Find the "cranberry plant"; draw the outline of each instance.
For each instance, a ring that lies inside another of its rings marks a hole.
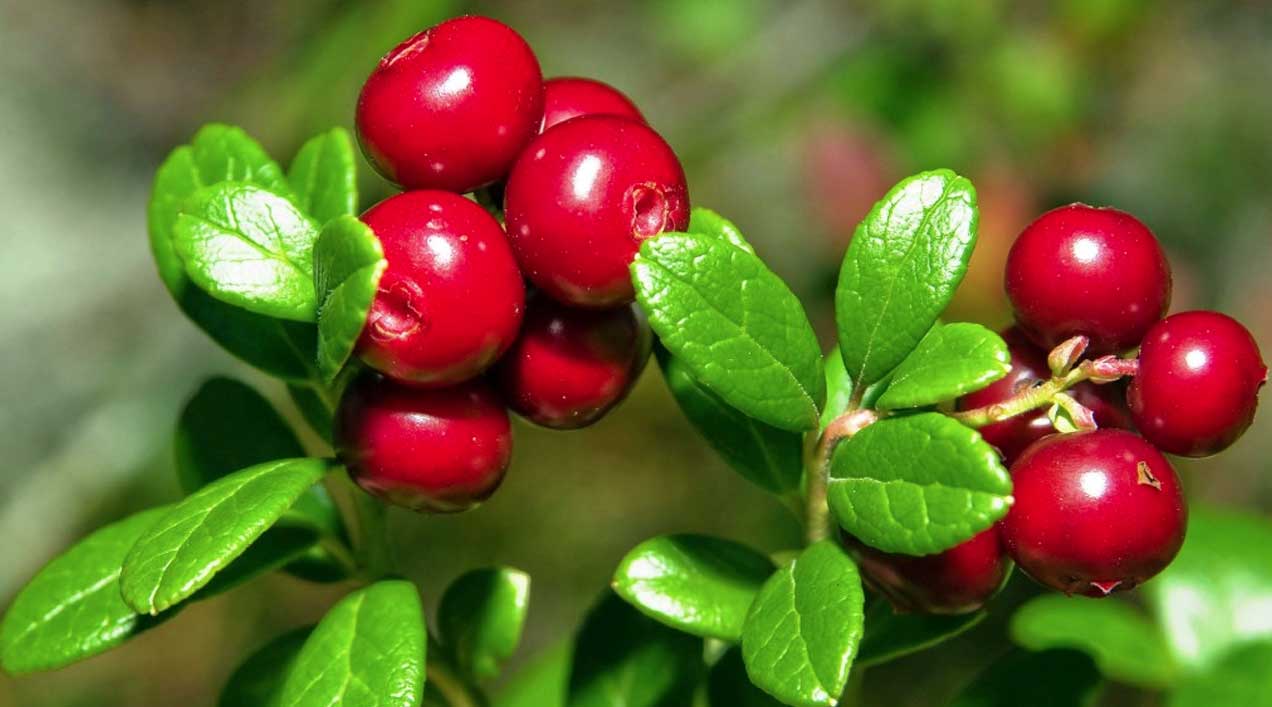
[[[385,531],[386,504],[437,514],[470,510],[497,490],[513,457],[510,413],[559,431],[586,427],[617,407],[653,355],[684,416],[741,476],[797,511],[806,529],[804,545],[772,556],[725,538],[676,533],[649,538],[628,552],[572,643],[498,696],[499,705],[634,707],[856,704],[862,671],[953,638],[984,620],[1015,566],[1050,590],[1012,616],[1011,634],[1019,645],[967,686],[957,705],[1083,704],[1106,679],[1172,692],[1172,705],[1196,705],[1222,687],[1233,704],[1253,704],[1270,646],[1247,616],[1272,589],[1272,570],[1259,554],[1272,535],[1262,522],[1204,511],[1189,518],[1181,482],[1165,453],[1204,457],[1231,445],[1251,423],[1266,371],[1256,343],[1239,323],[1217,312],[1168,313],[1170,266],[1149,228],[1121,211],[1072,204],[1044,214],[1017,239],[1004,276],[1018,324],[1000,335],[979,324],[941,321],[976,244],[978,213],[974,185],[948,169],[922,172],[895,185],[863,220],[844,257],[835,295],[837,344],[825,354],[801,303],[727,218],[691,203],[684,173],[673,151],[622,93],[593,79],[543,79],[532,50],[514,31],[490,19],[453,19],[406,40],[375,67],[356,106],[358,138],[371,165],[403,190],[358,215],[353,139],[339,128],[307,141],[286,171],[238,127],[207,125],[159,167],[149,212],[150,242],[161,277],[183,312],[223,348],[283,383],[326,448],[309,450],[262,394],[228,377],[204,382],[180,414],[175,464],[185,497],[101,528],[48,564],[15,599],[0,627],[0,660],[10,673],[54,669],[96,655],[172,618],[185,606],[273,571],[352,588],[317,624],[282,635],[248,657],[227,681],[221,705],[479,705],[519,642],[530,599],[530,576],[511,567],[475,567],[447,587],[417,586],[397,576],[397,553]],[[1148,612],[1107,598],[1143,586]],[[441,593],[437,617],[425,620],[419,591]]]

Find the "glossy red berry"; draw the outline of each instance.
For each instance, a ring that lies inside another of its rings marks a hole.
[[[403,385],[374,374],[366,374],[352,382],[342,397],[337,413],[334,432],[336,448],[352,479],[364,490],[387,501],[417,511],[454,512],[469,509],[489,497],[502,481],[510,459],[512,442],[509,418],[497,395],[480,379],[451,388],[432,390]]]
[[[647,325],[631,305],[609,310],[585,310],[566,307],[541,294],[531,299],[520,337],[498,364],[496,378],[505,401],[514,412],[539,425],[556,429],[577,429],[594,423],[625,398],[649,359],[651,337]]]
[[[888,553],[872,548],[849,536],[844,536],[844,545],[854,557],[867,583],[886,597],[896,611],[936,614],[963,614],[979,609],[1002,587],[1012,567],[1001,541],[997,527],[993,527],[955,547],[940,553],[924,556]]]
[[[1136,423],[1145,438],[1165,452],[1196,457],[1217,453],[1230,445],[1250,426],[1256,411],[1259,390],[1267,380],[1267,369],[1255,340],[1241,324],[1224,314],[1208,311],[1192,311],[1173,315],[1155,325],[1144,338],[1139,357],[1139,369],[1128,390],[1128,402]]]
[[[1007,549],[1020,568],[1042,584],[1067,593],[1097,597],[1133,588],[1154,576],[1172,561],[1184,540],[1187,516],[1185,502],[1175,471],[1158,450],[1142,438],[1126,430],[1100,430],[1047,437],[1029,448],[1011,468],[1014,504],[1000,526]]]
[[[432,386],[448,385],[474,377],[493,363],[515,340],[523,316],[525,293],[524,283],[501,227],[485,210],[463,197],[442,191],[414,191],[393,196],[368,210],[361,218],[379,238],[388,264],[382,277],[357,348],[362,359],[376,369],[398,380]]]
[[[544,108],[541,132],[567,120],[586,115],[606,115],[622,117],[644,123],[645,119],[633,102],[619,90],[605,83],[591,79],[578,77],[558,77],[546,81],[544,85]]]
[[[543,83],[539,64],[528,44],[512,29],[490,18],[467,16],[450,20],[410,37],[383,58],[364,84],[356,106],[356,129],[365,155],[383,176],[408,189],[441,189],[457,192],[468,192],[504,177],[522,148],[538,131],[543,111]]]
[[[576,306],[609,307],[631,302],[635,298],[628,269],[642,241],[666,231],[682,230],[688,226],[690,207],[684,172],[671,148],[658,134],[643,124],[612,116],[585,116],[561,123],[536,138],[517,161],[506,185],[505,216],[509,237],[523,271],[534,284],[559,301]]]
[[[1160,245],[1146,226],[1129,214],[1113,209],[1074,204],[1048,211],[1024,229],[1010,249],[1006,266],[1006,290],[1019,325],[1038,345],[1048,350],[1071,337],[1082,334],[1090,338],[1090,355],[1115,353],[1136,347],[1149,328],[1165,314],[1170,301],[1171,281],[1169,266]]]

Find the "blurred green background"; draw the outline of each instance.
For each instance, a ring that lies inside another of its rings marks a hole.
[[[778,0],[649,0],[641,2],[398,0],[95,0],[0,0],[0,362],[0,539],[0,606],[47,559],[86,531],[131,510],[177,497],[169,437],[181,404],[210,373],[228,373],[259,384],[288,411],[283,390],[225,355],[182,318],[155,275],[144,235],[150,176],[167,151],[209,120],[239,123],[284,161],[308,135],[334,124],[350,126],[358,86],[378,57],[407,35],[448,16],[473,11],[509,22],[535,46],[546,75],[588,74],[627,91],[683,158],[694,202],[729,215],[801,297],[830,345],[830,294],[839,257],[859,217],[900,176],[928,167],[947,166],[973,178],[981,196],[981,243],[950,317],[1005,325],[1000,267],[1014,234],[1042,210],[1074,200],[1119,206],[1147,222],[1169,249],[1175,273],[1174,310],[1216,306],[1242,319],[1272,354],[1272,197],[1272,11],[1265,2],[1174,2],[1149,0],[798,2]],[[534,578],[532,609],[520,661],[570,634],[625,550],[651,534],[675,531],[715,532],[773,552],[798,542],[798,524],[782,506],[735,475],[689,430],[652,365],[628,404],[591,429],[558,434],[518,425],[514,465],[501,492],[476,512],[454,517],[392,516],[409,572],[432,608],[443,586],[464,569],[497,561],[529,570]],[[287,628],[316,620],[343,588],[316,586],[278,575],[183,611],[180,617],[109,654],[56,673],[0,681],[0,705],[209,705],[240,656]],[[1005,645],[1001,619],[945,646],[867,673],[867,704],[939,705]],[[1272,507],[1272,415],[1265,414],[1242,442],[1218,460],[1182,463],[1193,500],[1268,512]],[[1106,704],[1157,704],[1155,696],[1114,689]],[[388,186],[364,169],[364,206],[387,194]],[[1000,604],[1006,607],[1035,591],[1018,577]]]

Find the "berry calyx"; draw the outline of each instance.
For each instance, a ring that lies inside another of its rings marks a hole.
[[[462,194],[503,178],[524,146],[538,132],[543,110],[543,83],[539,64],[528,44],[511,28],[490,18],[467,16],[450,20],[410,37],[382,58],[363,86],[356,108],[357,136],[368,159],[382,176],[408,189],[442,189]]]
[[[1175,314],[1161,321],[1148,332],[1140,349],[1138,373],[1129,386],[1127,400],[1136,424],[1145,438],[1164,451],[1185,456],[1198,457],[1213,454],[1226,448],[1242,435],[1252,422],[1257,406],[1259,391],[1267,379],[1267,369],[1255,340],[1239,322],[1219,312],[1194,311]]]
[[[515,344],[500,360],[496,368],[495,379],[506,403],[514,412],[539,425],[554,429],[577,429],[596,422],[626,397],[649,359],[651,337],[648,327],[632,305],[608,310],[585,310],[566,307],[545,296],[531,297],[522,331]]]
[[[1028,448],[1011,468],[1015,502],[1000,526],[1006,549],[1020,568],[1040,583],[1066,593],[1099,597],[1138,586],[1165,568],[1176,555],[1184,539],[1187,516],[1185,501],[1176,474],[1164,456],[1144,439],[1128,431],[1105,429],[1047,437]]]
[[[500,225],[481,207],[459,195],[438,191],[415,191],[392,196],[369,210],[361,217],[381,242],[387,263],[357,347],[357,354],[370,366],[398,380],[430,386],[448,385],[472,378],[492,364],[515,341],[524,311],[525,285]]]
[[[417,511],[454,512],[470,509],[491,495],[502,481],[510,460],[512,443],[509,416],[494,392],[483,381],[474,381],[452,388],[430,390],[403,385],[370,372],[353,381],[343,395],[335,417],[334,437],[338,454],[354,482],[365,491],[391,503]]]
[[[963,543],[943,552],[925,556],[915,556],[884,552],[870,547],[846,534],[842,536],[843,544],[857,562],[864,578],[871,587],[885,596],[896,611],[935,614],[964,614],[980,609],[1003,586],[1013,564],[1006,555],[997,527],[991,527]]]
[[[544,106],[541,132],[573,118],[588,115],[607,115],[627,118],[642,123],[646,122],[643,116],[631,99],[617,89],[607,84],[593,79],[578,77],[560,77],[547,80],[544,84]]]
[[[1117,353],[1137,346],[1147,330],[1165,314],[1170,301],[1171,281],[1169,266],[1160,245],[1146,226],[1129,214],[1110,208],[1096,208],[1079,203],[1048,211],[1024,229],[1011,248],[1007,259],[1005,285],[1017,322],[1036,344],[1048,350],[1073,336],[1084,335],[1090,338],[1089,355]]]
[[[583,116],[559,124],[532,141],[513,168],[505,191],[505,213],[508,235],[524,274],[542,290],[564,304],[589,307],[611,307],[631,302],[635,297],[628,269],[642,241],[663,232],[683,230],[688,225],[690,206],[684,172],[673,151],[657,133],[639,122],[611,116]]]

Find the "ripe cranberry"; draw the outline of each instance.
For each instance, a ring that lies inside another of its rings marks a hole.
[[[538,131],[543,109],[543,85],[539,64],[528,44],[512,29],[490,18],[467,16],[450,20],[410,37],[382,58],[363,86],[356,108],[357,133],[366,157],[382,175],[408,189],[436,188],[457,192],[468,192],[504,177],[520,151]]]
[[[625,95],[612,86],[592,79],[576,77],[560,77],[547,80],[544,85],[544,108],[541,132],[567,120],[584,115],[606,115],[622,117],[643,123],[645,119],[633,102]]]
[[[888,553],[872,548],[845,534],[843,540],[845,547],[855,558],[867,583],[887,598],[896,611],[938,614],[959,614],[972,612],[982,607],[1003,585],[1012,565],[1005,553],[997,527],[991,527],[958,546],[937,554],[922,556]]]
[[[651,338],[647,325],[631,305],[609,310],[583,310],[566,307],[541,294],[531,299],[520,337],[498,364],[496,378],[506,403],[514,412],[539,425],[555,429],[576,429],[593,424],[626,397],[648,360]]]
[[[1128,391],[1128,402],[1136,423],[1145,438],[1164,451],[1181,455],[1198,457],[1216,453],[1232,444],[1251,424],[1257,405],[1258,392],[1267,379],[1267,370],[1255,340],[1240,323],[1219,312],[1193,311],[1173,315],[1155,325],[1147,334],[1140,350],[1138,374],[1133,378]]]
[[[497,222],[478,205],[458,195],[439,191],[415,191],[396,195],[372,207],[361,217],[381,241],[388,265],[382,277],[358,345],[358,353],[369,365],[398,380],[431,386],[446,385],[472,378],[493,363],[516,338],[524,310],[525,286],[507,241]]]
[[[960,398],[958,408],[964,410],[999,403],[1051,377],[1045,353],[1039,349],[1016,327],[1011,327],[1000,334],[1008,346],[1012,367],[1008,375],[984,388]],[[1028,446],[1039,439],[1055,432],[1045,408],[1018,415],[980,428],[981,436],[999,451],[1005,465],[1010,466]],[[1071,388],[1068,393],[1093,412],[1097,425],[1102,428],[1132,429],[1132,425],[1129,414],[1122,401],[1121,390],[1117,384],[1095,385],[1086,381]]]
[[[339,458],[347,467],[352,479],[366,492],[415,511],[454,512],[469,509],[489,497],[502,481],[510,459],[512,443],[509,416],[494,392],[480,379],[451,388],[430,390],[400,384],[370,372],[353,381],[344,393],[336,417],[334,435]]]
[[[1156,239],[1146,226],[1129,214],[1113,209],[1074,204],[1048,211],[1023,230],[1010,250],[1006,267],[1006,290],[1021,328],[1039,345],[1048,349],[1075,335],[1089,336],[1091,355],[1120,352],[1137,346],[1148,329],[1165,314],[1170,299],[1171,283],[1169,265]]]
[[[1069,593],[1098,597],[1132,588],[1154,576],[1171,562],[1183,542],[1187,517],[1184,498],[1176,474],[1161,453],[1144,439],[1126,430],[1105,429],[1048,437],[1030,446],[1011,468],[1015,502],[1000,526],[1009,554],[1024,571],[1044,585]]]
[[[612,116],[584,116],[559,124],[536,138],[519,158],[507,182],[505,212],[508,234],[522,269],[533,283],[560,302],[579,306],[608,307],[632,302],[634,294],[628,269],[642,241],[663,232],[684,230],[688,224],[690,208],[684,173],[670,146],[655,132],[643,124]]]

